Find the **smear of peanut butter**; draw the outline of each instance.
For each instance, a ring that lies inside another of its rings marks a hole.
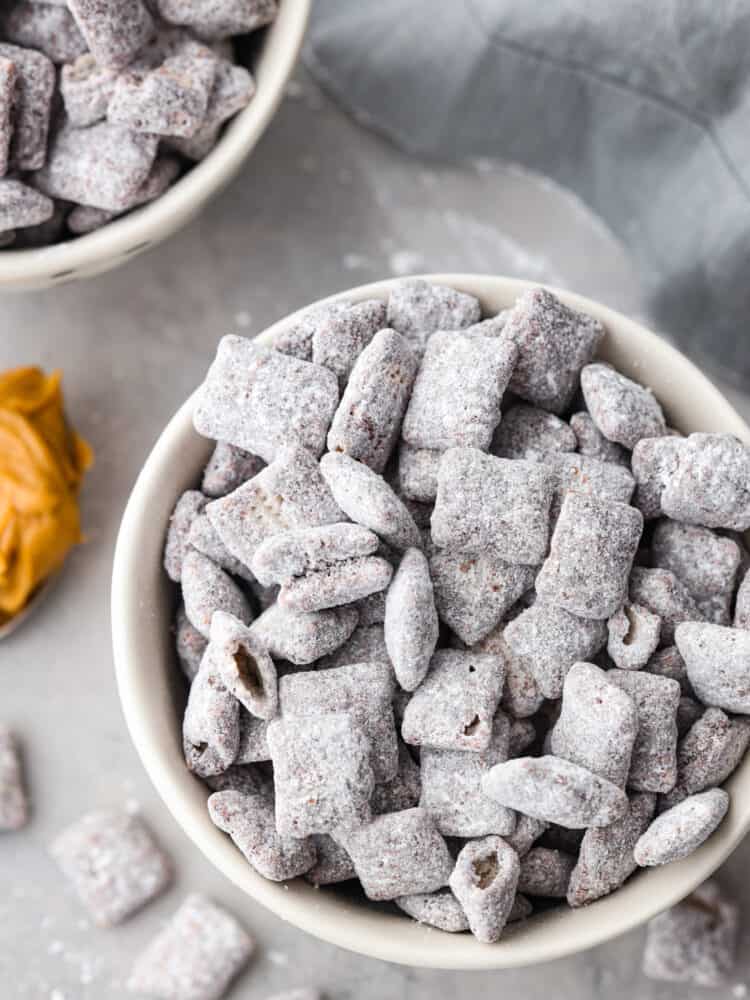
[[[72,430],[65,418],[60,371],[47,375],[37,367],[22,367],[0,374],[0,625],[21,610],[42,582],[59,568],[72,547],[82,541],[78,494],[83,475],[94,459],[90,446]]]

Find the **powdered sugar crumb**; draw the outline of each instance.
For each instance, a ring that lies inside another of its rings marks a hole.
[[[279,966],[287,966],[289,963],[289,958],[287,954],[279,951],[272,950],[267,953],[268,960],[273,964]]]

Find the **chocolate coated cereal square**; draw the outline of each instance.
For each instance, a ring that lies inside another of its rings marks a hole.
[[[155,24],[146,4],[141,0],[108,0],[105,5],[98,0],[68,0],[68,5],[90,50],[100,65],[122,70],[130,63],[139,51],[151,38],[155,31]]]
[[[597,427],[607,439],[632,450],[641,438],[658,437],[666,433],[666,422],[661,407],[651,391],[623,375],[607,364],[596,363],[585,366],[581,373],[581,387],[588,411]]]
[[[436,331],[456,331],[472,326],[481,319],[481,305],[475,297],[446,286],[430,284],[420,279],[400,283],[390,294],[387,307],[387,325],[396,330],[412,342],[415,350],[420,354],[424,351],[429,336]]]
[[[42,53],[6,43],[0,41],[0,56],[13,63],[17,72],[16,97],[13,113],[13,132],[10,151],[10,168],[24,171],[37,169],[43,166],[47,152],[47,140],[50,122],[56,73],[53,63]]]

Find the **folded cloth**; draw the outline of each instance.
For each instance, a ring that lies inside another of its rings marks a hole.
[[[490,156],[516,162],[548,175],[577,193],[607,222],[629,249],[640,274],[653,318],[690,353],[750,382],[750,354],[746,332],[750,316],[750,3],[709,0],[612,0],[599,4],[584,0],[557,0],[554,4],[507,0],[384,0],[375,3],[316,0],[307,47],[307,62],[321,83],[344,106],[405,149],[422,156],[452,160]]]

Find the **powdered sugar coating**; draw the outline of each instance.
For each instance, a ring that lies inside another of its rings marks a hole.
[[[383,330],[386,325],[386,307],[384,301],[376,299],[355,303],[335,303],[336,307],[320,313],[326,321],[317,323],[311,338],[312,355],[311,360],[330,369],[337,377],[343,389],[358,359],[379,331]]]
[[[516,403],[503,414],[502,420],[495,432],[490,449],[491,453],[496,456],[511,459],[526,459],[542,461],[549,453],[566,452],[575,452],[577,444],[576,437],[571,428],[566,422],[545,410],[523,403]]]
[[[574,857],[560,850],[543,847],[532,847],[521,860],[518,884],[518,891],[527,895],[549,898],[565,898],[571,874],[576,862]]]
[[[267,738],[268,722],[257,717],[242,707],[240,713],[240,734],[238,751],[235,760],[235,765],[247,764],[270,760],[271,756]]]
[[[381,329],[362,351],[355,363],[328,433],[327,446],[330,451],[347,454],[381,474],[384,469],[397,440],[418,366],[417,359],[405,339],[392,330]],[[313,339],[315,360],[317,361],[315,347],[319,333]]]
[[[439,635],[439,624],[428,562],[422,552],[413,548],[407,550],[403,557],[387,591],[384,630],[386,647],[398,681],[402,688],[411,692],[418,687],[426,675]]]
[[[695,699],[689,696],[683,695],[680,699],[677,712],[677,722],[678,734],[680,738],[686,735],[692,726],[702,715],[704,711],[704,707]]]
[[[228,691],[253,715],[262,719],[272,719],[277,712],[278,700],[276,668],[269,654],[253,632],[241,621],[222,611],[216,611],[212,617],[210,629],[210,641],[206,653],[214,670]]]
[[[429,336],[436,331],[457,331],[477,323],[481,318],[481,305],[475,297],[446,286],[430,284],[420,279],[401,283],[390,292],[387,307],[387,324],[407,338],[413,345],[415,351],[420,355],[424,350]]]
[[[338,386],[335,376],[327,369],[280,354],[245,338],[229,334],[220,341],[216,357],[207,374],[193,418],[195,429],[206,437],[223,440],[272,462],[283,448],[296,444],[307,448],[317,457],[323,452],[328,428],[338,403]]]
[[[492,836],[471,841],[461,850],[449,882],[450,887],[466,914],[473,934],[483,943],[492,943],[498,941],[514,904],[521,865],[515,852],[501,837]]]
[[[191,526],[194,520],[203,509],[207,501],[201,492],[196,490],[187,490],[179,497],[171,514],[164,551],[164,566],[170,579],[179,583],[181,579],[183,560],[188,549],[188,538]]]
[[[520,756],[527,749],[536,741],[536,728],[531,720],[524,718],[513,718],[511,725],[508,754],[509,758]]]
[[[27,2],[27,0],[19,0],[9,5],[0,18],[0,34],[6,40],[28,49],[34,49],[42,52],[55,63],[62,63],[75,59],[87,50],[86,43],[79,30],[74,19],[65,6],[52,3]]]
[[[449,650],[439,650],[433,656],[428,674],[412,696],[406,707],[401,731],[404,741],[410,744],[448,750],[479,751],[487,749],[491,741],[493,720],[499,702],[503,684],[503,661],[496,656]]]
[[[634,849],[634,856],[638,866],[652,866],[664,864],[689,856],[716,830],[726,814],[729,804],[729,796],[723,789],[714,788],[709,790],[690,796],[657,817],[639,839]]]
[[[11,60],[0,55],[0,178],[7,173],[10,157],[10,147],[14,126],[14,107],[17,95],[18,71],[15,65]]]
[[[568,308],[550,292],[543,288],[534,288],[524,293],[517,301],[505,323],[504,336],[514,341],[519,349],[518,359],[509,388],[524,400],[553,413],[560,414],[567,408],[578,385],[581,368],[592,360],[605,331],[602,324],[592,317]]]
[[[251,584],[255,583],[255,578],[247,566],[228,550],[205,512],[202,511],[195,516],[190,525],[187,538],[188,545],[209,558],[229,574],[240,578]]]
[[[632,450],[641,438],[657,437],[666,433],[666,422],[661,407],[651,391],[623,375],[607,364],[595,363],[584,367],[581,373],[581,387],[588,411],[597,427],[606,438]]]
[[[681,440],[677,437],[668,435],[656,438],[644,438],[639,441],[631,457],[631,469],[636,481],[636,489],[633,501],[647,519],[658,517],[663,513],[661,503],[665,483],[677,468],[682,446]]]
[[[437,494],[437,480],[439,468],[443,452],[435,450],[413,448],[402,440],[399,446],[398,455],[398,486],[402,495],[411,500],[424,503],[433,503]]]
[[[105,6],[96,0],[68,0],[68,6],[75,19],[88,47],[100,65],[120,69],[126,67],[155,31],[154,22],[143,0],[109,0]]]
[[[329,609],[306,614],[285,609],[275,602],[253,622],[252,630],[274,659],[285,659],[297,665],[309,664],[339,648],[349,637],[357,625],[358,615],[356,609],[352,607]]]
[[[207,646],[207,640],[188,620],[183,603],[177,609],[174,628],[176,653],[183,673],[190,683],[197,674],[204,653]]]
[[[630,460],[627,450],[620,445],[607,439],[598,428],[589,413],[582,411],[572,415],[569,422],[577,441],[577,450],[580,454],[606,462],[627,466]]]
[[[228,574],[208,558],[194,549],[189,549],[183,560],[181,576],[186,615],[193,626],[205,637],[209,637],[211,620],[215,611],[225,611],[247,624],[252,620],[253,614],[246,596]]]
[[[676,646],[670,646],[657,651],[650,659],[644,669],[649,672],[678,681],[684,696],[693,696],[694,693],[687,674],[687,668]]]
[[[350,855],[367,897],[373,900],[387,900],[408,895],[433,892],[447,885],[453,866],[453,861],[444,840],[425,811],[417,808],[377,816],[367,825],[336,836]]]
[[[53,63],[41,53],[25,48],[1,42],[0,47],[0,56],[13,63],[17,73],[15,101],[13,112],[13,131],[10,147],[10,168],[17,170],[36,170],[44,164],[56,76]]]
[[[521,813],[517,813],[516,825],[512,833],[503,837],[516,852],[520,859],[529,851],[534,843],[547,829],[547,823]]]
[[[667,792],[673,788],[676,780],[676,752],[677,736],[676,715],[681,693],[679,684],[674,680],[642,671],[615,670],[607,671],[607,680],[619,687],[633,699],[637,712],[638,729],[632,753],[631,764],[627,782],[629,788],[636,791]]]
[[[85,127],[96,123],[106,116],[108,105],[113,92],[118,74],[115,69],[100,66],[91,53],[86,52],[63,67],[60,74],[60,90],[64,103],[66,115],[71,124],[77,127]]]
[[[201,895],[189,895],[169,922],[157,935],[136,961],[126,986],[133,992],[171,1000],[220,1000],[231,982],[247,963],[254,950],[254,942],[233,916]]]
[[[555,494],[552,508],[554,517],[556,517],[565,494],[569,491],[592,496],[602,500],[612,500],[626,503],[630,502],[635,486],[634,478],[624,466],[577,454],[554,453],[540,457],[554,480]]]
[[[470,648],[471,652],[484,652],[501,657],[504,664],[504,684],[501,705],[515,719],[526,718],[535,714],[542,705],[544,698],[528,665],[523,658],[515,656],[506,644],[501,623],[484,639]]]
[[[483,792],[498,802],[532,817],[575,829],[606,826],[623,816],[627,810],[627,798],[622,790],[612,783],[575,763],[553,756],[517,758],[495,766],[482,779]]]
[[[302,576],[293,578],[282,585],[278,599],[280,606],[301,612],[308,612],[345,605],[387,588],[393,575],[393,568],[390,562],[378,556],[366,556],[337,562],[326,568],[309,572]]]
[[[536,579],[536,589],[539,597],[574,614],[590,618],[608,618],[622,605],[627,593],[628,577],[642,531],[643,519],[639,512],[623,503],[600,500],[594,497],[568,493],[563,502],[559,518],[552,536],[550,552]]]
[[[419,923],[425,924],[450,933],[457,933],[469,930],[469,922],[460,904],[449,888],[431,893],[410,895],[397,898],[394,901],[398,907]]]
[[[326,570],[344,561],[373,554],[380,544],[376,534],[361,526],[344,522],[307,528],[294,529],[274,535],[264,541],[255,552],[252,562],[252,569],[257,579],[266,587],[276,583],[284,583],[311,572]]]
[[[156,6],[161,17],[168,22],[189,26],[201,37],[211,40],[216,40],[253,31],[271,22],[278,12],[277,0],[214,0],[209,6],[202,0],[157,0]]]
[[[87,813],[57,836],[50,849],[53,857],[98,926],[107,927],[119,924],[163,891],[171,880],[171,866],[141,818],[126,811],[107,809]]]
[[[0,831],[8,831],[19,830],[27,824],[29,816],[29,807],[23,775],[19,742],[13,732],[5,726],[0,726]]]
[[[409,750],[404,743],[399,741],[398,748],[398,770],[395,776],[389,781],[376,784],[371,799],[372,811],[374,815],[400,811],[415,807],[419,804],[421,792],[421,774],[420,767],[414,760]]]
[[[204,469],[201,490],[207,497],[218,498],[226,495],[259,473],[264,466],[263,459],[223,441],[218,441],[210,459]]]
[[[0,233],[11,231],[20,228],[37,225],[49,219],[53,215],[54,207],[53,202],[47,197],[34,189],[19,181],[0,177]]]
[[[319,659],[316,663],[316,669],[323,669],[364,662],[380,662],[390,666],[390,660],[385,642],[384,629],[382,623],[368,626],[358,625],[347,640],[335,651]]]
[[[736,598],[734,619],[733,623],[735,628],[749,630],[750,628],[750,569],[745,574],[739,587],[737,593]]]
[[[659,645],[661,630],[661,617],[638,604],[626,602],[620,610],[607,621],[608,635],[607,652],[618,668],[622,669],[637,670],[645,666]]]
[[[718,785],[731,775],[744,756],[750,741],[750,721],[741,718],[733,720],[718,708],[707,708],[677,745],[677,781],[675,787],[663,799],[664,806],[668,808],[690,795]]]
[[[685,622],[678,625],[675,631],[675,640],[677,647],[685,662],[690,682],[697,696],[704,704],[743,714],[750,714],[750,631],[697,622]]]
[[[699,620],[703,617],[695,602],[684,584],[669,570],[657,569],[635,566],[631,573],[629,584],[629,593],[631,601],[644,607],[661,618],[660,641],[663,646],[674,643],[675,629],[681,622]]]
[[[211,657],[204,655],[198,671],[191,685],[183,721],[183,748],[188,768],[202,777],[217,774],[229,767],[237,759],[240,739],[239,713],[239,703],[223,684],[216,665]]]
[[[346,850],[328,834],[316,834],[309,838],[315,848],[317,859],[313,867],[306,872],[304,876],[306,880],[316,887],[344,882],[356,877],[354,866]]]
[[[513,563],[536,564],[542,561],[547,551],[549,536],[549,515],[553,486],[552,479],[543,466],[533,462],[495,458],[473,448],[452,448],[444,454],[439,467],[437,498],[431,520],[432,537],[436,545],[455,551],[480,554],[490,547],[497,556]]]

